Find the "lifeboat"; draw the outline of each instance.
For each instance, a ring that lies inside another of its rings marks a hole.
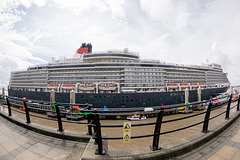
[[[167,84],[167,87],[172,88],[177,88],[178,86],[178,84]]]
[[[189,84],[180,84],[180,85],[182,88],[186,88],[189,87]]]
[[[146,120],[147,119],[146,116],[141,116],[137,114],[133,114],[135,115],[129,116],[126,118],[129,120],[134,120],[132,121],[136,120],[134,121],[142,120]]]
[[[93,84],[80,84],[79,87],[80,90],[94,90],[95,89],[95,85]]]
[[[199,83],[200,86],[205,86],[207,84],[205,83]]]
[[[55,89],[59,87],[59,85],[50,85],[50,84],[46,87],[48,88]]]
[[[198,86],[198,84],[196,83],[192,83],[189,85],[194,86]]]
[[[100,84],[99,87],[100,90],[116,90],[117,86],[118,85],[112,84]]]
[[[62,88],[67,89],[71,89],[75,88],[75,85],[70,85],[64,84],[63,83]]]

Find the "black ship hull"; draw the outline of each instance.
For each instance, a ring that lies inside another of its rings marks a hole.
[[[166,105],[185,103],[185,91],[174,91],[172,92],[157,92],[135,93],[76,93],[76,103],[81,104],[86,104],[84,103],[93,104],[93,108],[102,108],[105,106],[108,108],[129,108],[148,107],[161,106],[161,104]],[[16,97],[20,98],[25,97],[28,99],[35,100],[50,101],[50,92],[42,92],[26,91],[14,90],[9,88],[8,92],[9,96]],[[202,89],[202,93],[201,96],[202,100],[207,100],[211,97],[217,96],[218,94],[226,92],[228,88],[226,86],[222,88],[214,88]],[[56,102],[65,103],[70,103],[70,93],[55,92],[55,98]],[[197,90],[189,90],[189,102],[193,102],[198,100]]]

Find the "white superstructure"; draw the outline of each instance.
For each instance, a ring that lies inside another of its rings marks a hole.
[[[138,53],[130,52],[126,48],[122,51],[112,50],[108,51],[88,53],[83,53],[80,57],[69,59],[56,60],[52,57],[52,62],[46,65],[30,67],[24,71],[16,71],[11,73],[9,87],[15,90],[32,91],[49,91],[53,89],[59,92],[69,92],[74,89],[78,93],[105,93],[154,92],[179,91],[188,88],[191,90],[196,89],[200,86],[202,88],[209,88],[229,86],[229,82],[227,78],[227,74],[223,72],[221,66],[217,64],[213,64],[197,66],[196,65],[190,66],[164,63],[157,60],[141,60]]]

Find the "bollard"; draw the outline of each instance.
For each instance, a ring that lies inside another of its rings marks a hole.
[[[210,115],[212,106],[212,100],[211,100],[208,106],[207,112],[206,112],[204,121],[203,128],[202,132],[207,133],[208,131],[208,127]]]
[[[3,86],[2,91],[2,98],[4,101],[5,94],[5,90]]]
[[[75,92],[76,91],[72,90],[70,92],[70,104],[75,104],[76,100]],[[70,108],[71,108],[71,112],[73,112],[73,105],[71,105]]]
[[[101,128],[99,118],[99,114],[95,114],[94,117],[94,119],[96,127],[96,138],[98,146],[98,149],[96,149],[95,154],[98,155],[105,155],[106,153],[105,149],[103,149],[102,145],[102,141]]]
[[[188,113],[190,107],[191,106],[187,105],[189,101],[189,90],[187,87],[185,90],[185,104],[186,104],[185,108],[185,112]]]
[[[162,119],[164,114],[164,110],[160,110],[162,111],[159,111],[156,122],[154,133],[153,141],[153,145],[151,146],[150,147],[152,151],[159,150],[162,148],[158,146],[159,144],[159,139],[161,127]]]
[[[229,99],[227,108],[226,113],[225,119],[229,119],[230,108],[232,99],[232,94],[231,94]]]
[[[87,116],[88,124],[90,124],[92,122],[93,116],[92,114],[88,114]],[[87,131],[86,135],[93,135],[92,132],[92,126],[88,125],[88,133]]]
[[[25,123],[31,123],[30,118],[29,112],[26,102],[26,98],[23,98],[23,102],[26,114],[26,118],[27,122]]]
[[[240,94],[239,96],[237,106],[237,111],[239,111],[239,107],[240,99]]]
[[[8,97],[6,96],[8,108],[8,112],[9,116],[12,116],[11,107]]]
[[[59,108],[57,104],[55,104],[57,116],[58,122],[58,127],[59,127],[58,131],[63,132],[64,130],[62,126],[62,122],[60,114]]]

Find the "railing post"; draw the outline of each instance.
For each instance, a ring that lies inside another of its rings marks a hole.
[[[239,111],[240,98],[240,95],[237,96],[239,96],[237,106],[237,111]]]
[[[11,116],[12,116],[11,107],[8,97],[6,96],[8,108],[8,115]]]
[[[62,126],[62,122],[59,109],[58,105],[55,103],[56,113],[57,113],[58,125],[59,129],[57,131],[63,132],[64,130]]]
[[[87,116],[88,124],[90,124],[94,119],[94,118],[92,114],[88,114]],[[92,126],[88,125],[88,131],[86,135],[93,135],[92,130]],[[84,109],[87,110],[91,110],[91,106],[89,105]]]
[[[26,98],[23,98],[23,102],[26,114],[26,119],[27,123],[31,123],[30,119],[29,110],[26,103]]]
[[[93,119],[93,115],[92,114],[88,114],[87,117],[88,123],[88,131],[86,135],[93,135],[92,132],[92,126],[89,125],[92,121]]]
[[[95,154],[98,155],[105,155],[106,153],[105,149],[103,149],[102,142],[101,128],[99,118],[99,114],[95,114],[94,116],[94,120],[96,127],[96,138],[98,146],[98,149],[96,149]]]
[[[156,122],[154,133],[153,142],[152,146],[150,146],[150,147],[152,151],[159,150],[162,148],[160,147],[159,146],[159,141],[161,126],[162,120],[164,113],[164,111],[162,110],[160,111],[159,111]]]
[[[232,94],[231,94],[229,99],[227,108],[226,113],[225,119],[229,119],[230,108],[232,99]]]
[[[92,120],[93,124],[97,123],[95,122],[96,120],[95,119],[95,115],[97,114],[97,110],[95,108],[93,112],[92,111],[93,116],[92,114]],[[94,131],[93,136],[94,137],[96,137],[96,132],[97,132],[96,128],[96,124],[93,128]],[[95,138],[94,146],[95,145],[99,144],[97,143],[97,139]]]
[[[212,106],[212,100],[211,100],[208,106],[207,111],[205,115],[204,124],[203,123],[203,128],[202,132],[207,133],[208,131],[208,127],[210,115]]]

